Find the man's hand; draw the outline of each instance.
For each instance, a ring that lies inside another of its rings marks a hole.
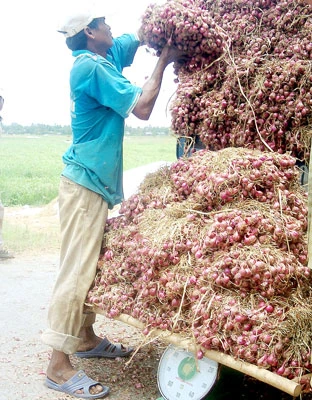
[[[170,45],[166,45],[161,52],[159,58],[161,58],[165,61],[167,65],[173,62],[177,62],[181,64],[191,58],[181,50],[180,51],[177,47]]]

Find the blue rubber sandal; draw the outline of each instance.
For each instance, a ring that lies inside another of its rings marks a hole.
[[[62,384],[58,384],[47,377],[46,380],[46,386],[51,389],[68,394],[78,398],[89,399],[97,399],[105,397],[109,392],[109,388],[94,380],[88,377],[84,372],[85,371],[80,370],[69,380]],[[103,389],[102,392],[92,395],[89,388],[96,385],[101,385]],[[83,390],[85,393],[78,394],[75,392],[78,390]]]
[[[100,344],[93,349],[88,351],[78,352],[75,353],[76,356],[82,358],[110,358],[125,357],[129,355],[133,352],[134,348],[126,348],[122,345],[118,343],[119,344],[113,344],[106,338],[104,338]]]

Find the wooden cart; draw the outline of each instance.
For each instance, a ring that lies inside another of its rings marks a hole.
[[[206,350],[204,354],[206,357],[232,369],[254,378],[269,385],[286,393],[294,397],[298,397],[302,392],[302,387],[296,379],[292,380],[285,378],[258,366],[242,361],[234,359],[232,356],[213,350]],[[180,335],[166,331],[155,329],[149,333],[150,335],[160,340],[169,345],[170,344],[181,348],[187,351],[191,351],[196,353],[196,347],[191,340],[182,338]],[[123,313],[115,319],[142,331],[146,327],[143,323],[132,317]],[[102,310],[96,307],[93,311],[99,314],[103,314]]]

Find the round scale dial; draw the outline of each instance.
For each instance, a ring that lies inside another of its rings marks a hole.
[[[173,345],[169,345],[163,354],[159,363],[157,376],[159,389],[162,395],[165,400],[199,400],[206,396],[212,388],[217,378],[218,370],[218,363],[205,357],[199,360],[194,357],[194,353],[186,351]]]

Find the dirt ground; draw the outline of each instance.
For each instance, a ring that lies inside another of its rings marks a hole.
[[[29,252],[25,251],[20,254],[14,254],[14,259],[0,260],[0,294],[3,305],[0,309],[1,332],[0,339],[0,365],[1,369],[0,390],[0,400],[44,400],[48,399],[61,400],[74,398],[51,390],[44,386],[45,372],[50,354],[50,349],[40,342],[40,334],[46,326],[47,311],[49,300],[58,266],[58,249],[47,251],[45,247]],[[82,360],[72,356],[72,361],[76,368],[84,370],[88,374],[111,388],[109,399],[114,400],[126,400],[131,399],[154,400],[159,397],[157,385],[157,370],[159,358],[164,348],[161,344],[143,346],[129,365],[125,359],[107,360]],[[50,228],[58,224],[57,210],[55,205],[45,208],[6,208],[5,213],[5,218],[10,219],[11,224],[17,223],[27,225],[30,231],[39,231]],[[113,341],[136,347],[141,346],[143,336],[138,330],[118,321],[107,320],[104,316],[99,315],[96,325],[97,332]]]
[[[1,370],[0,389],[0,400],[46,400],[50,399],[59,400],[73,399],[73,397],[50,390],[44,386],[45,372],[51,350],[41,343],[40,334],[46,326],[47,308],[58,265],[58,248],[46,245],[30,252],[24,251],[15,255],[14,259],[0,260],[0,295],[2,299],[2,306],[0,310],[1,331],[0,340],[0,366]],[[96,324],[96,331],[103,336],[107,336],[110,340],[140,348],[129,364],[125,359],[110,360],[104,359],[82,360],[73,356],[72,361],[77,369],[82,369],[93,378],[100,381],[111,388],[108,400],[156,400],[161,397],[157,383],[157,371],[160,358],[166,347],[164,343],[156,342],[140,347],[144,341],[141,332],[121,322],[109,320],[100,315]],[[228,372],[221,374],[213,392],[208,395],[205,399],[218,400],[256,400],[260,399],[275,400],[291,400],[291,396],[249,377]],[[10,224],[22,224],[27,226],[30,232],[40,232],[56,228],[58,224],[57,203],[55,202],[44,208],[7,208],[4,217],[10,220]],[[302,400],[312,400],[311,395],[303,395]]]

